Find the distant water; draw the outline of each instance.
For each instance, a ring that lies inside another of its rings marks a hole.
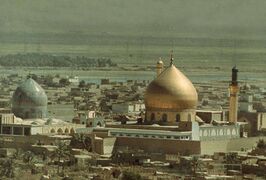
[[[102,78],[103,79],[108,79],[112,82],[125,82],[128,80],[149,81],[153,80],[156,76],[155,72],[150,71],[144,72],[123,72],[126,73],[122,76],[121,77],[121,72],[115,72],[109,71],[111,72],[105,72],[100,74],[96,73],[94,75],[88,76],[79,76],[80,80],[83,80],[87,82],[87,83],[91,83],[100,84]],[[210,83],[210,85],[214,82],[226,82],[231,80],[231,74],[226,72],[218,71],[220,72],[214,72],[206,74],[198,73],[185,73],[186,75],[192,82],[197,83]],[[239,73],[239,81],[243,83],[255,84],[266,88],[266,75],[262,73],[252,73],[242,72],[244,73]]]
[[[28,70],[22,69],[6,69],[2,68],[4,69],[0,69],[0,75],[7,75],[17,73],[20,75],[26,75],[30,72],[38,75],[59,74],[63,77],[67,75],[71,75],[78,76],[80,80],[84,80],[85,82],[90,83],[100,84],[101,79],[108,79],[112,82],[125,82],[128,80],[149,81],[153,80],[156,76],[155,72],[150,70],[146,71],[125,71],[127,70],[119,71],[108,71],[96,70],[82,71],[74,70],[76,71],[58,69],[50,70],[45,69],[41,70],[32,69]],[[230,69],[226,71],[218,70],[217,71],[213,69],[209,70],[191,70],[187,71],[182,69],[181,71],[194,83],[208,83],[219,82],[229,82],[231,78],[231,74]],[[262,71],[263,72],[242,72],[240,68],[239,75],[239,82],[246,82],[250,84],[255,84],[261,87],[266,88],[266,72]]]

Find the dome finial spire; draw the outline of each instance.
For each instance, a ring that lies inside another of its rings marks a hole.
[[[174,61],[173,54],[173,50],[171,50],[170,55],[170,65],[173,65],[173,59]]]

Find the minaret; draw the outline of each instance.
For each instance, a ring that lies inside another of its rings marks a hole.
[[[161,61],[161,57],[160,59],[157,63],[156,67],[157,73],[157,77],[160,75],[163,70],[164,66],[164,64],[162,60]]]
[[[237,78],[238,69],[237,69],[235,65],[232,69],[232,79],[231,83],[229,87],[230,93],[230,97],[229,104],[230,102],[229,109],[229,122],[234,123],[238,122],[237,121],[238,105],[238,96],[239,88]]]

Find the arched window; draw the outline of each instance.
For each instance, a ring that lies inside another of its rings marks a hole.
[[[179,122],[180,120],[180,114],[176,114],[176,122]]]
[[[69,129],[67,127],[65,130],[65,134],[68,134],[69,133]]]
[[[50,133],[51,131],[51,133],[55,133],[55,129],[51,129]]]
[[[63,131],[60,127],[57,131],[58,134],[63,134]]]
[[[151,115],[151,121],[155,121],[155,114],[153,112]]]
[[[188,121],[191,121],[191,114],[188,114]]]
[[[76,131],[72,128],[71,127],[70,134],[74,134],[75,132]]]
[[[102,125],[100,121],[99,123],[98,121],[97,126],[102,127]]]
[[[167,114],[164,113],[162,116],[162,120],[163,122],[167,122]]]

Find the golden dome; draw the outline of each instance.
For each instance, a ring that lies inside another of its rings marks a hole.
[[[172,64],[164,70],[157,78],[150,83],[146,91],[144,99],[145,99],[145,105],[147,110],[161,110],[159,109],[167,110],[171,110],[180,111],[188,109],[196,109],[198,98],[198,96],[195,88],[189,79],[181,72]]]

